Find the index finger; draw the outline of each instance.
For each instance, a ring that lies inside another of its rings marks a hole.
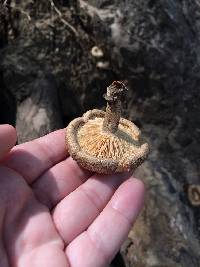
[[[10,152],[7,156],[3,163],[8,167],[13,169],[23,176],[29,184],[36,180],[41,174],[56,164],[64,159],[69,155],[65,143],[65,130],[61,129],[46,135],[40,138],[15,146]]]

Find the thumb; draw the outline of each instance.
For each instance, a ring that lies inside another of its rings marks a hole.
[[[17,139],[16,131],[14,127],[10,125],[6,124],[7,125],[0,125],[0,160],[10,151],[15,144]]]

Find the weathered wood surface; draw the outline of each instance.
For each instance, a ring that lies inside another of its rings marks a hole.
[[[200,68],[200,5],[198,0],[169,1],[159,0],[109,1],[93,0],[81,1],[70,1],[66,6],[63,1],[54,1],[66,21],[79,33],[75,36],[50,6],[48,1],[40,1],[40,4],[23,6],[24,13],[20,15],[20,24],[23,28],[15,40],[8,39],[8,44],[1,51],[0,75],[3,98],[9,100],[3,109],[8,111],[6,120],[15,121],[19,134],[19,142],[28,140],[65,125],[73,118],[94,107],[102,108],[105,104],[101,97],[107,85],[114,79],[126,79],[129,89],[125,114],[142,128],[151,146],[152,151],[147,161],[135,174],[146,182],[147,194],[144,210],[121,250],[121,254],[113,261],[113,266],[140,267],[186,267],[190,266],[199,267],[200,257],[200,222],[199,207],[194,207],[188,202],[187,190],[188,184],[199,184],[199,163],[200,153],[199,149],[200,131],[199,126],[200,110],[199,106]],[[104,55],[100,58],[92,56],[91,48],[95,45],[102,49]],[[31,22],[27,22],[26,11],[31,17]],[[5,122],[5,115],[0,118]],[[15,119],[15,108],[17,111]]]
[[[5,85],[4,90],[15,96],[15,100],[13,104],[15,105],[15,116],[16,127],[18,134],[18,144],[36,138],[52,131],[63,127],[63,123],[61,117],[61,111],[59,106],[57,89],[55,80],[51,73],[45,73],[40,70],[37,65],[33,63],[30,59],[24,55],[22,56],[16,53],[11,57],[5,57],[2,62],[4,70],[3,75],[3,80]],[[13,123],[7,115],[7,122]],[[8,104],[11,110],[14,108]]]
[[[200,6],[198,1],[161,1],[80,1],[82,6],[95,19],[97,15],[102,24],[108,31],[106,42],[113,46],[111,57],[121,70],[123,78],[128,80],[131,85],[133,97],[128,104],[128,109],[131,119],[139,122],[147,136],[152,148],[152,152],[148,160],[135,174],[145,181],[147,189],[147,194],[145,208],[136,225],[130,233],[129,238],[122,248],[122,254],[127,266],[163,266],[167,267],[184,266],[199,266],[200,260],[200,222],[199,207],[192,207],[188,201],[187,190],[188,184],[199,184],[199,165],[198,161],[200,157],[199,142],[199,128],[200,109],[198,103],[200,96],[199,92],[200,78],[199,44],[200,38]]]

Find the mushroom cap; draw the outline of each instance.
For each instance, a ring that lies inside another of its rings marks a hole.
[[[81,117],[77,118],[70,122],[66,129],[66,144],[70,154],[74,160],[76,160],[80,166],[93,172],[108,174],[133,170],[137,168],[146,158],[149,152],[149,147],[147,143],[143,143],[140,137],[140,131],[135,124],[121,117],[118,127],[118,129],[115,133],[103,132],[102,127],[103,121],[105,116],[105,112],[100,110],[95,109],[87,112]]]
[[[191,205],[196,206],[200,206],[200,185],[196,184],[190,184],[188,187],[188,198],[190,202]]]
[[[100,58],[104,56],[104,54],[101,48],[97,46],[93,46],[91,50],[92,57],[93,56],[97,58]]]

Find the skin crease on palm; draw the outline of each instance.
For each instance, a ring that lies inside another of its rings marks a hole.
[[[67,153],[64,141],[64,130],[60,130],[30,142],[15,146],[17,137],[15,129],[9,125],[0,125],[0,267],[69,267],[106,267],[113,258],[126,238],[128,233],[143,205],[144,193],[144,187],[142,182],[132,177],[130,173],[110,175],[98,175],[82,169],[72,159]]]

